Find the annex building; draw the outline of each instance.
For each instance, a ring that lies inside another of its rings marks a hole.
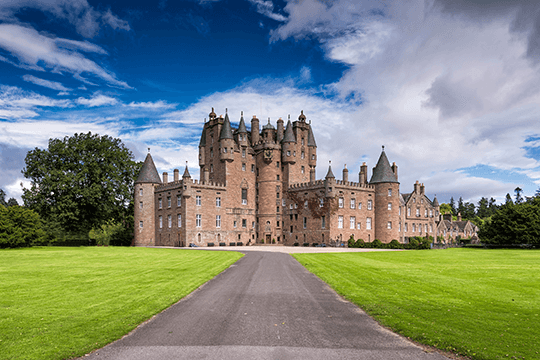
[[[260,129],[259,119],[253,116],[249,132],[242,115],[237,129],[231,126],[228,113],[218,117],[213,109],[203,127],[199,145],[200,180],[192,179],[186,166],[182,178],[176,168],[170,181],[167,172],[160,178],[150,154],[148,154],[135,185],[135,230],[134,245],[139,246],[186,246],[192,243],[199,246],[218,245],[286,244],[324,244],[346,243],[350,236],[370,242],[377,238],[386,244],[394,239],[406,244],[408,237],[444,235],[445,239],[455,238],[461,228],[460,236],[467,237],[476,234],[475,225],[456,223],[440,218],[438,200],[426,197],[424,185],[416,181],[412,193],[400,193],[397,164],[391,165],[383,148],[378,161],[369,176],[367,164],[361,165],[355,182],[349,179],[348,168],[344,167],[341,180],[336,179],[330,165],[324,179],[316,179],[317,147],[312,126],[302,111],[297,121],[278,119],[275,128],[270,121]]]

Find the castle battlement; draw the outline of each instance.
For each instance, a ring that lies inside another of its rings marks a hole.
[[[226,190],[226,185],[221,183],[215,183],[212,181],[206,182],[195,179],[189,179],[190,185],[194,186],[198,188],[204,188],[222,190]],[[178,180],[162,184],[156,185],[155,189],[157,191],[174,190],[172,189],[182,188],[184,184],[184,180]]]

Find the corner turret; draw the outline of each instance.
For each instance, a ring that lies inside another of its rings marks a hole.
[[[329,168],[324,180],[325,190],[325,197],[330,198],[336,197],[335,196],[335,177],[332,171],[331,166],[331,162],[329,162]]]
[[[247,147],[248,143],[247,129],[246,128],[243,116],[243,112],[242,110],[238,129],[237,129],[235,133],[237,142],[239,146],[243,147]]]
[[[295,163],[295,159],[292,155],[296,148],[296,139],[293,132],[291,121],[289,120],[287,124],[282,142],[282,161],[284,164],[288,163],[293,164]]]
[[[225,161],[232,162],[234,159],[234,139],[232,130],[228,114],[226,111],[224,122],[221,130],[219,139],[220,147],[220,160]]]
[[[146,157],[138,177],[134,185],[134,200],[135,204],[134,209],[134,237],[133,246],[151,246],[155,245],[155,221],[154,212],[155,208],[154,199],[154,190],[156,186],[162,183],[150,153],[148,153]]]

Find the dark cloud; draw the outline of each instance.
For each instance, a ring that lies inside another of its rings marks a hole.
[[[440,76],[433,82],[431,87],[425,93],[430,97],[424,104],[424,105],[432,108],[439,109],[440,113],[443,118],[447,118],[459,116],[481,109],[482,105],[477,94],[475,93],[474,88],[466,84],[454,81],[445,76]]]
[[[510,30],[514,32],[524,34],[527,38],[527,51],[526,55],[535,62],[540,62],[540,2],[535,0],[433,0],[434,8],[438,9],[445,13],[465,16],[469,19],[482,22],[484,21],[512,19]]]

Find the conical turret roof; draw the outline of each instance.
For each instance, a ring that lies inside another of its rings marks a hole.
[[[206,130],[204,126],[203,129],[199,145],[199,147],[203,147],[206,146]]]
[[[189,174],[187,163],[186,164],[185,170],[183,174],[183,178],[191,178],[190,173]]]
[[[440,206],[439,205],[439,203],[437,199],[436,194],[433,201],[433,206],[436,207]]]
[[[233,135],[231,126],[230,121],[228,115],[228,113],[226,113],[224,123],[221,130],[219,140],[226,139],[233,139]]]
[[[247,131],[244,120],[243,115],[243,113],[240,120],[239,126],[237,130],[238,133],[247,133]]]
[[[326,178],[335,178],[335,177],[332,171],[331,166],[330,164],[328,170],[328,171],[325,177]]]
[[[383,149],[377,164],[373,171],[372,177],[369,184],[382,183],[398,183],[395,176],[394,172],[393,172],[383,148]]]
[[[313,147],[317,147],[313,133],[311,125],[309,125],[308,132],[308,138],[307,145]]]
[[[296,143],[296,140],[292,129],[292,125],[290,119],[287,124],[285,132],[284,137],[282,140],[283,144],[285,142],[289,142]]]
[[[156,183],[161,184],[162,182],[160,178],[150,153],[148,153],[146,157],[138,177],[135,183]]]

